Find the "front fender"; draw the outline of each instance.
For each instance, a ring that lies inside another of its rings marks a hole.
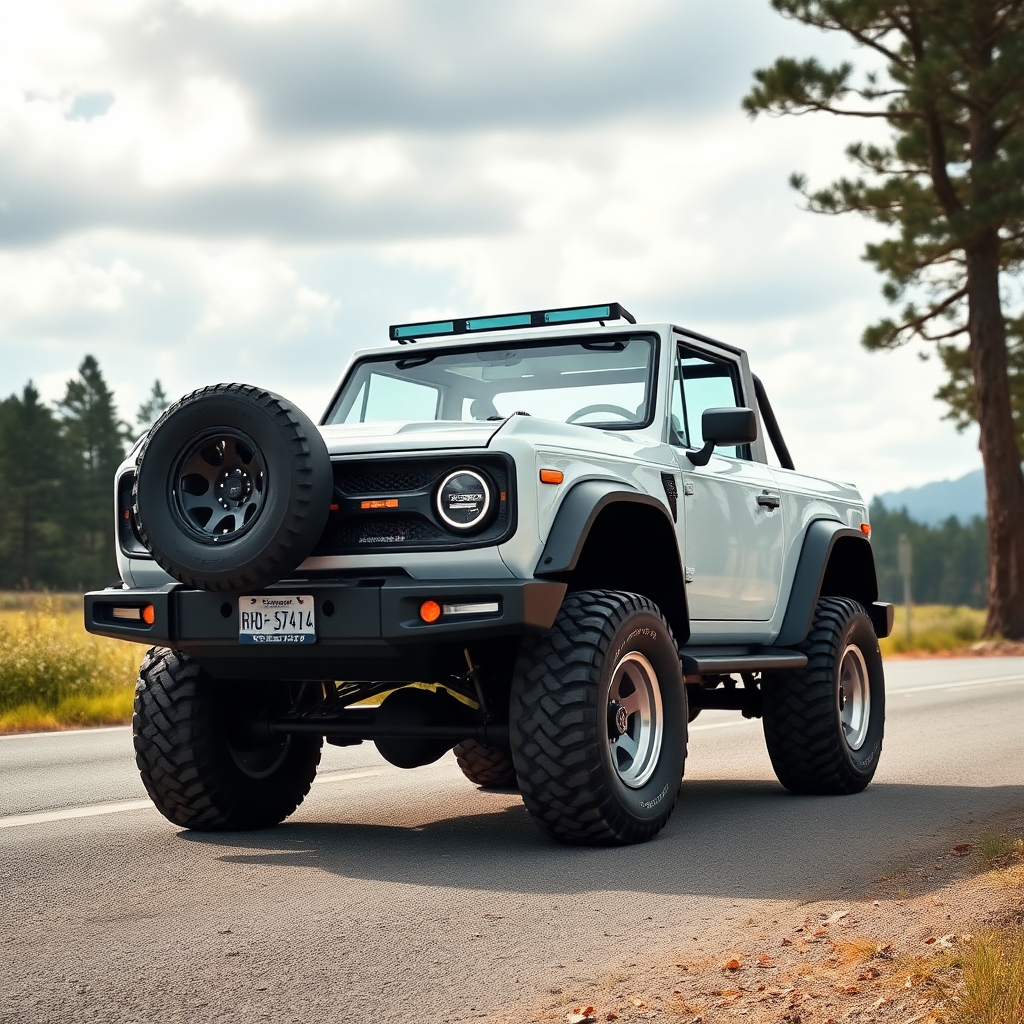
[[[630,489],[617,482],[605,480],[585,480],[573,486],[562,500],[534,573],[539,576],[565,573],[575,569],[593,524],[605,507],[618,502],[634,503],[657,508],[671,524],[671,518],[664,505],[655,498],[640,491]]]

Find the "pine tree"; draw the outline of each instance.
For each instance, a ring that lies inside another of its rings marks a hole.
[[[60,483],[60,474],[63,462],[59,429],[52,410],[39,402],[39,393],[29,381],[20,398],[15,394],[0,403],[0,483],[4,496],[0,513],[0,586],[27,589],[57,584],[61,560],[59,504],[63,499]]]
[[[160,380],[155,379],[149,397],[139,407],[136,417],[136,421],[139,428],[140,434],[148,430],[156,421],[169,405],[168,399],[163,389]]]
[[[883,294],[891,303],[904,303],[898,318],[886,318],[865,330],[862,342],[870,349],[892,349],[914,338],[937,343],[950,370],[954,413],[968,402],[980,432],[980,448],[985,469],[989,552],[986,633],[1024,639],[1024,486],[1013,407],[1006,318],[1000,286],[1024,263],[1024,0],[770,0],[781,15],[825,31],[844,34],[884,62],[884,73],[868,72],[857,82],[851,62],[828,69],[816,60],[778,59],[772,67],[755,71],[756,84],[743,103],[750,115],[822,113],[883,121],[891,132],[889,145],[856,143],[846,150],[861,175],[812,192],[798,173],[791,180],[814,211],[827,214],[859,212],[893,230],[891,237],[866,247],[865,256],[884,276]]]
[[[58,404],[66,458],[64,490],[67,496],[64,525],[69,543],[69,570],[74,584],[88,587],[106,585],[117,572],[114,554],[113,485],[114,473],[124,456],[125,443],[129,436],[128,427],[118,418],[113,394],[107,386],[95,358],[87,355],[79,368],[79,377],[67,382],[65,396]]]

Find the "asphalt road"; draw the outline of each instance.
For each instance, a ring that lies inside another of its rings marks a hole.
[[[962,835],[974,821],[1024,804],[1024,658],[894,662],[887,666],[889,713],[882,767],[866,793],[846,798],[796,798],[775,783],[758,724],[724,713],[705,713],[694,723],[684,788],[671,823],[653,843],[631,848],[591,850],[556,847],[535,830],[514,793],[483,794],[463,779],[451,757],[411,773],[387,766],[370,746],[326,749],[323,770],[307,801],[287,824],[263,833],[202,835],[176,829],[149,806],[133,766],[129,731],[122,729],[0,739],[0,1022],[141,1021],[457,1022],[530,1005],[543,994],[677,948],[700,949],[731,922],[799,901],[862,893],[872,877],[937,837]]]

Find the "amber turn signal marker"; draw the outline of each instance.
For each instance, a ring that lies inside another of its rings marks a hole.
[[[428,600],[421,604],[420,611],[420,616],[423,621],[427,623],[432,623],[438,620],[442,613],[442,609],[436,601]]]
[[[860,531],[870,538],[871,532],[871,528],[870,524],[866,523],[862,523],[860,526]]]
[[[540,469],[540,479],[542,483],[551,484],[559,484],[563,482],[564,478],[563,472],[559,470],[549,469]]]
[[[360,508],[363,510],[389,508],[397,508],[400,502],[396,499],[383,499],[365,500],[360,502]]]
[[[141,617],[144,623],[151,626],[155,620],[155,610],[153,605],[147,604],[142,608]]]

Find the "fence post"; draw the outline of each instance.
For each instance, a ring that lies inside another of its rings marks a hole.
[[[912,637],[911,624],[911,607],[912,543],[906,534],[900,534],[898,542],[898,567],[903,579],[903,599],[905,607],[906,621],[906,640],[909,647]]]

